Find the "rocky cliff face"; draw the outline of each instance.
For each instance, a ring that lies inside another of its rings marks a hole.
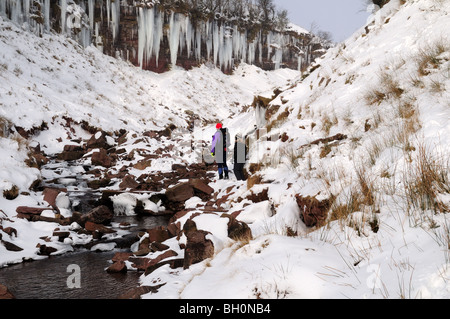
[[[256,65],[266,70],[271,70],[285,67],[302,70],[308,66],[318,56],[323,54],[328,45],[307,31],[283,28],[282,33],[274,26],[268,26],[251,17],[251,12],[243,14],[239,19],[223,13],[215,14],[204,8],[187,6],[188,1],[183,1],[87,0],[61,0],[57,1],[43,0],[5,0],[0,3],[0,15],[7,18],[37,34],[54,31],[68,36],[85,46],[93,44],[106,54],[128,61],[144,69],[160,73],[169,70],[173,64],[187,69],[203,63],[212,63],[226,72],[230,72],[235,64],[242,62]]]

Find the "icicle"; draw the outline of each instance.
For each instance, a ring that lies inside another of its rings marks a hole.
[[[113,0],[113,4],[111,6],[111,26],[113,37],[114,42],[119,34],[120,20],[120,0]]]
[[[298,56],[298,71],[300,71],[301,73],[302,67],[302,53],[299,53]]]
[[[201,54],[202,36],[202,32],[204,25],[204,24],[202,21],[201,23],[197,25],[197,27],[195,31],[196,34],[195,35],[196,42],[195,47],[195,56],[197,60],[197,61],[201,61]]]
[[[97,48],[100,52],[103,52],[103,44],[102,39],[99,35],[99,22],[96,22],[95,25],[95,44]]]
[[[215,65],[217,65],[219,53],[219,47],[220,43],[219,34],[219,26],[216,25],[216,23],[213,23],[213,28],[212,32],[213,40],[213,60]]]
[[[169,31],[169,45],[171,58],[171,62],[172,66],[175,66],[177,61],[178,51],[179,46],[180,42],[180,25],[178,17],[178,15],[173,12],[172,13],[170,18]]]
[[[106,5],[107,20],[107,24],[108,26],[110,25],[111,17],[111,0],[107,0]]]
[[[138,17],[138,26],[139,30],[138,45],[138,57],[139,63],[142,69],[144,63],[144,59],[149,60],[152,56],[154,40],[154,10],[152,7],[151,9],[139,8]]]
[[[9,0],[6,4],[7,7],[9,7],[10,17],[10,19],[14,24],[19,25],[22,23],[22,11],[21,0]]]
[[[192,33],[193,33],[192,26],[190,19],[187,16],[185,19],[185,24],[186,42],[186,47],[188,60],[190,58],[192,43],[193,36]]]
[[[209,61],[211,57],[211,53],[213,49],[213,35],[211,31],[213,28],[213,22],[206,22],[206,30],[205,34],[207,51],[207,55],[206,59]]]
[[[162,41],[164,34],[163,30],[164,24],[164,14],[162,11],[156,10],[155,25],[154,37],[153,38],[154,42],[153,49],[156,60],[156,66],[158,66],[159,57],[161,41]]]

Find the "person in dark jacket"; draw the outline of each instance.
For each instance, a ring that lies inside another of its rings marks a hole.
[[[242,134],[238,133],[235,138],[234,155],[234,173],[238,181],[245,181],[244,168],[246,162],[247,154],[247,149],[244,138],[243,138]]]
[[[216,125],[217,133],[213,136],[211,152],[218,166],[219,179],[229,179],[229,169],[227,163],[227,153],[228,149],[231,144],[230,135],[227,129],[222,127],[224,126],[220,123]]]

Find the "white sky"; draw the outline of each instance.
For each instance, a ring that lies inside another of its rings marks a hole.
[[[291,22],[300,26],[309,31],[313,22],[317,25],[318,30],[329,31],[333,36],[333,40],[337,42],[341,42],[345,40],[361,27],[365,25],[370,14],[366,11],[367,7],[367,0],[274,0],[277,9],[284,9],[288,10]]]

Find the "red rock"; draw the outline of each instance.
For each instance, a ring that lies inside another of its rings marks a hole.
[[[189,184],[196,190],[204,193],[210,195],[214,193],[214,189],[201,180],[199,179],[193,179],[189,181]]]
[[[146,168],[151,166],[152,162],[153,161],[146,159],[148,160],[142,160],[133,165],[134,168],[141,171],[146,169]]]
[[[199,263],[205,260],[214,256],[214,245],[212,241],[205,238],[209,233],[205,231],[191,231],[187,236],[187,242],[185,250],[184,269],[188,269],[191,265]]]
[[[168,231],[171,237],[176,237],[180,234],[181,230],[181,223],[179,222],[175,223],[170,223],[167,228]]]
[[[95,208],[90,211],[84,216],[82,216],[82,220],[89,221],[98,224],[102,224],[104,225],[109,224],[114,216],[114,213],[106,206],[102,205]]]
[[[45,188],[43,192],[44,198],[44,199],[48,204],[54,208],[56,208],[56,199],[58,195],[62,192],[67,192],[67,189],[49,188]]]
[[[169,189],[166,191],[166,195],[168,200],[174,202],[183,202],[193,197],[194,195],[194,188],[189,184],[191,183],[182,183]]]
[[[1,230],[10,236],[16,235],[14,236],[17,237],[17,230],[15,228],[9,227],[3,228],[0,224],[0,230]]]
[[[106,168],[110,168],[112,165],[112,160],[108,155],[106,150],[102,148],[101,148],[99,152],[96,152],[92,154],[91,160],[93,165],[105,167]]]
[[[333,198],[321,201],[320,201],[314,197],[303,197],[297,194],[296,197],[297,203],[300,209],[300,216],[307,227],[313,227],[318,225],[322,225],[327,218],[331,206],[334,200]]]
[[[112,264],[112,265],[108,267],[106,271],[109,273],[122,273],[127,272],[127,268],[126,265],[124,261],[117,261]]]
[[[168,231],[168,230],[163,227],[160,227],[156,228],[148,230],[150,244],[152,242],[163,242],[167,240],[171,237]]]
[[[133,264],[132,265],[139,270],[144,271],[146,271],[148,267],[153,267],[162,261],[168,258],[174,257],[179,255],[174,251],[172,250],[168,250],[154,258],[130,258],[130,260]]]
[[[108,149],[109,147],[106,137],[107,136],[105,132],[101,131],[99,131],[93,135],[88,141],[87,144],[87,148],[93,149],[95,148],[99,148]]]
[[[98,232],[104,234],[114,233],[117,232],[103,225],[94,223],[89,221],[87,221],[85,225],[85,229],[90,232]]]
[[[6,250],[14,252],[18,252],[23,250],[22,248],[10,242],[3,240],[1,242],[6,249]]]
[[[49,210],[49,208],[40,208],[32,207],[20,206],[16,208],[17,216],[18,218],[30,220],[32,219],[32,216],[38,216],[44,211]]]
[[[1,284],[0,285],[0,300],[13,299],[15,299],[14,295],[11,293],[7,287]]]
[[[64,147],[64,151],[67,152],[83,151],[83,148],[79,145],[65,145]]]
[[[130,256],[134,255],[133,254],[128,252],[116,252],[112,259],[113,262],[124,261],[128,260]]]
[[[126,175],[123,179],[119,186],[119,188],[123,190],[126,189],[134,189],[138,187],[139,185],[138,181],[137,183],[133,175]]]
[[[39,255],[44,255],[49,256],[53,253],[57,251],[57,249],[53,247],[45,245],[40,245],[38,244],[39,251]]]

